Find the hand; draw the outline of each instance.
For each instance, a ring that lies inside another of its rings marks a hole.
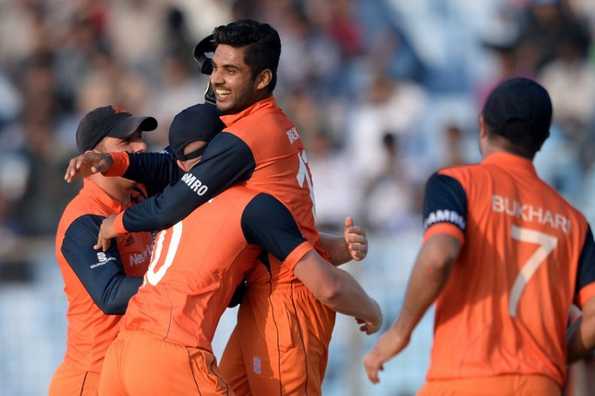
[[[84,177],[100,172],[105,172],[112,166],[113,162],[112,157],[108,154],[95,151],[86,151],[86,152],[71,159],[67,168],[64,178],[68,184],[75,178],[79,176]]]
[[[410,335],[402,336],[397,334],[395,330],[391,329],[381,336],[379,340],[372,350],[365,355],[363,362],[364,367],[370,381],[375,384],[380,382],[378,373],[384,369],[384,364],[402,351],[408,344],[410,340]]]
[[[361,261],[366,257],[368,249],[368,244],[366,234],[364,230],[359,227],[354,225],[352,217],[346,217],[344,225],[344,237],[350,257],[356,261]]]
[[[378,303],[374,300],[372,300],[374,304],[375,308],[372,321],[367,321],[363,319],[356,318],[357,323],[360,325],[359,330],[366,333],[368,335],[374,334],[379,330],[382,325],[383,319],[382,312]]]
[[[94,249],[97,250],[107,251],[111,244],[111,240],[117,236],[114,225],[115,215],[111,215],[103,220],[98,235],[97,242],[94,246]]]

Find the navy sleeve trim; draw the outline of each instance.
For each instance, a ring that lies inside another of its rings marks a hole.
[[[593,282],[595,282],[595,244],[592,231],[590,226],[588,226],[578,265],[577,278],[577,294],[584,287]]]
[[[467,198],[466,193],[459,181],[452,177],[435,173],[429,179],[426,185],[423,213],[423,220],[424,230],[435,224],[442,223],[449,223],[454,225],[464,232],[466,228],[467,216]]]
[[[268,194],[261,193],[254,197],[246,207],[242,215],[241,224],[244,235],[248,243],[259,245],[259,246],[282,262],[293,252],[293,250],[305,241],[293,217],[290,212],[279,200]]]
[[[163,230],[182,220],[195,209],[230,186],[248,179],[252,174],[255,168],[255,163],[253,155],[249,147],[239,137],[227,132],[221,132],[208,144],[200,162],[196,165],[175,184],[167,187],[162,193],[148,199],[141,203],[126,210],[123,219],[124,227],[130,232]]]
[[[62,254],[97,306],[106,314],[123,314],[126,310],[129,299],[135,294],[142,283],[142,277],[127,277],[123,269],[120,256],[114,243],[106,253],[92,249],[97,239],[100,225],[104,217],[93,215],[83,215],[70,224],[65,234],[61,249]]]
[[[129,165],[123,177],[142,183],[147,188],[149,197],[161,192],[169,185],[173,184],[180,179],[182,172],[177,165],[175,158],[170,150],[166,149],[158,153],[129,153]]]

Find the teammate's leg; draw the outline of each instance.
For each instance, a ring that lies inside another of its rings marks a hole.
[[[120,366],[124,348],[125,349],[127,340],[119,336],[110,346],[107,351],[103,364],[98,386],[98,395],[103,396],[128,396],[122,382]]]
[[[196,348],[191,348],[164,341],[148,333],[137,331],[129,331],[124,334],[127,343],[121,356],[120,373],[123,386],[126,390],[127,394],[149,396],[153,395],[206,396],[224,396],[233,395],[233,391],[225,383],[217,368],[215,357],[211,352]]]
[[[221,360],[220,366],[220,370],[226,382],[233,390],[237,396],[247,396],[251,395],[245,364],[242,353],[242,341],[237,326],[232,333],[228,341]]]
[[[49,396],[72,395],[91,395],[96,396],[98,387],[99,376],[97,373],[89,372],[83,372],[71,366],[67,363],[62,363],[58,368],[55,373],[50,384],[49,391]]]

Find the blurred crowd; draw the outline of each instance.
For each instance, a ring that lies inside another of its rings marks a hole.
[[[135,113],[155,116],[160,123],[159,132],[149,137],[152,149],[161,150],[167,143],[167,127],[176,112],[201,100],[206,83],[192,59],[193,45],[217,25],[245,17],[270,22],[280,33],[283,46],[276,97],[295,122],[304,138],[314,178],[318,220],[323,229],[338,229],[349,214],[373,232],[391,235],[419,226],[424,180],[439,167],[477,161],[477,115],[487,94],[498,81],[517,74],[540,80],[551,92],[555,110],[555,127],[537,162],[538,172],[595,221],[595,202],[589,198],[595,191],[595,71],[592,33],[595,28],[595,7],[590,0],[485,0],[481,2],[426,0],[332,0],[0,0],[0,262],[21,260],[19,246],[34,237],[52,235],[63,207],[79,187],[62,182],[66,161],[76,153],[74,134],[81,116],[95,107],[111,103]]]

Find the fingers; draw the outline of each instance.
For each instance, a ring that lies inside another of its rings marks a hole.
[[[358,244],[349,244],[348,247],[349,253],[352,259],[358,261],[364,260],[367,255],[367,244],[362,244],[356,243]]]
[[[348,232],[346,236],[346,241],[349,243],[365,243],[368,241],[367,240],[366,236],[360,233],[358,233]]]
[[[346,217],[345,219],[344,226],[345,228],[349,228],[353,226],[353,221],[352,217]]]
[[[82,161],[82,160],[81,156],[77,156],[69,161],[69,164],[66,171],[64,178],[68,183],[70,183],[76,175],[80,169]]]
[[[378,373],[384,369],[382,364],[372,353],[368,353],[364,359],[364,367],[369,380],[374,384],[380,383],[380,381]]]
[[[94,247],[95,250],[102,250],[100,251],[106,252],[109,248],[111,244],[111,239],[105,238],[100,234]]]
[[[102,172],[110,168],[109,158],[108,160],[105,155],[96,151],[88,151],[70,160],[64,176],[65,181],[69,183],[76,177],[79,176],[85,177],[91,174]]]

